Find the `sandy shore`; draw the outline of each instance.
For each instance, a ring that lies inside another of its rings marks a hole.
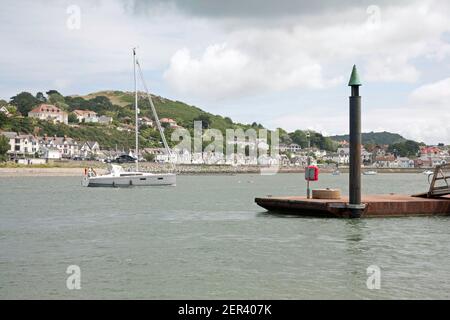
[[[0,177],[9,177],[32,176],[81,176],[85,173],[83,168],[62,168],[56,167],[54,168],[0,168]],[[103,173],[107,170],[101,169],[95,170],[99,173]]]
[[[84,167],[23,167],[9,168],[0,168],[0,177],[42,176],[82,176],[84,173]],[[212,165],[208,166],[204,165],[180,165],[176,167],[177,174],[186,175],[202,175],[245,174],[261,174],[261,168],[257,166],[236,166]],[[396,168],[380,168],[375,169],[379,174],[390,173],[420,173],[425,169],[415,168],[406,169]],[[140,168],[144,171],[151,172],[169,172],[171,167],[157,164],[143,163]],[[280,167],[277,173],[303,173],[304,169],[300,167]],[[321,174],[330,174],[333,170],[328,168],[321,168]],[[107,172],[106,168],[95,168],[97,174],[103,174]],[[348,173],[348,168],[340,168],[341,173]],[[125,169],[132,166],[124,165]],[[362,170],[369,170],[367,167]]]

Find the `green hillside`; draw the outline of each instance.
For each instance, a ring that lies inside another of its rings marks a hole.
[[[152,95],[152,99],[159,117],[160,118],[171,118],[177,121],[178,124],[186,128],[193,128],[193,120],[200,120],[208,122],[208,127],[218,129],[222,131],[228,128],[241,128],[246,129],[252,126],[239,123],[234,123],[230,118],[212,114],[204,111],[197,107],[178,101],[173,101],[156,95]],[[82,98],[88,101],[100,97],[107,97],[112,104],[120,107],[131,112],[134,112],[134,93],[130,92],[114,91],[101,91],[82,96]],[[139,92],[138,96],[139,98],[138,104],[142,115],[153,118],[148,100],[145,93]]]
[[[103,148],[130,148],[134,145],[133,130],[135,116],[134,105],[134,93],[119,91],[101,91],[82,96],[75,95],[69,96],[64,96],[56,90],[50,90],[44,93],[39,92],[34,95],[28,92],[19,93],[8,101],[0,100],[1,104],[6,106],[10,112],[10,118],[0,112],[0,130],[41,135],[47,134],[61,136],[66,135],[80,141],[97,140]],[[225,135],[225,129],[262,129],[262,125],[255,122],[251,124],[234,123],[230,118],[212,114],[194,106],[179,101],[175,101],[158,96],[152,94],[152,99],[155,105],[159,118],[172,118],[181,126],[187,129],[192,133],[195,119],[202,121],[203,129],[212,128],[220,130]],[[29,110],[43,103],[53,104],[69,113],[69,125],[61,124],[56,124],[27,117]],[[105,125],[94,123],[79,123],[73,111],[78,109],[95,111],[99,115],[111,116],[113,120],[112,125]],[[306,131],[299,130],[289,133],[279,127],[280,143],[286,144],[297,143],[304,148],[308,146],[307,135]],[[161,147],[161,142],[157,129],[143,126],[140,129],[140,143],[142,147]],[[334,151],[337,145],[329,138],[315,132],[309,131],[311,146],[330,151]],[[146,94],[139,92],[138,97],[139,101],[140,116],[153,117]],[[167,127],[165,133],[169,143],[172,146],[178,142],[172,142],[170,138],[173,129]],[[270,132],[268,138],[270,144]]]
[[[399,134],[383,131],[385,132],[376,132],[362,133],[362,143],[365,144],[391,145],[397,143],[405,142],[407,140]],[[344,140],[349,141],[349,135],[337,135],[329,137],[335,141],[342,141]]]

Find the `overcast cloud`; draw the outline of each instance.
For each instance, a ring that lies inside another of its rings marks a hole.
[[[260,122],[269,128],[282,127],[290,130],[309,128],[329,134],[346,133],[348,128],[347,83],[352,64],[357,63],[363,80],[363,131],[386,130],[400,133],[406,137],[431,143],[450,142],[450,6],[447,1],[302,1],[294,0],[272,1],[251,0],[243,1],[157,1],[131,0],[17,1],[0,0],[0,38],[2,42],[0,53],[0,98],[7,98],[23,90],[34,92],[55,88],[66,94],[85,93],[107,89],[128,90],[132,89],[130,51],[137,44],[146,76],[154,93],[196,105],[208,111],[221,114],[243,122]],[[80,9],[80,28],[70,29],[66,24],[72,14],[66,10],[73,5]]]

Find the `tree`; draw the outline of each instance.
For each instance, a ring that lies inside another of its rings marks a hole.
[[[9,141],[5,136],[1,135],[0,136],[0,161],[3,162],[7,160],[7,153],[10,149],[10,146]]]
[[[145,160],[149,162],[154,162],[155,158],[155,154],[145,153],[144,152],[144,156],[143,154]]]
[[[204,129],[208,129],[210,127],[211,121],[210,116],[206,114],[201,114],[193,121],[201,121],[202,123],[202,128]]]
[[[47,96],[54,95],[52,94],[62,95],[56,90],[52,90],[54,89],[50,90],[46,92]]]
[[[74,97],[66,96],[65,99],[65,103],[69,106],[69,110],[72,111],[77,109],[81,110],[85,110],[89,109],[89,102],[81,97]]]
[[[47,100],[43,93],[41,92],[37,92],[36,97],[36,99],[43,103],[47,102]]]
[[[89,102],[90,109],[98,113],[100,113],[104,111],[110,111],[114,109],[112,104],[108,97],[104,96],[96,96],[95,98],[88,100]],[[124,108],[120,108],[120,110],[122,109],[126,109]],[[131,109],[132,105],[131,107],[128,109]]]
[[[42,103],[31,94],[32,93],[26,92],[22,92],[11,98],[10,103],[12,105],[16,106],[18,111],[23,115],[27,115],[29,111],[31,111],[37,104]]]
[[[420,144],[414,141],[410,140],[406,140],[406,141],[398,143],[391,144],[388,149],[389,152],[393,153],[397,156],[400,155],[398,156],[404,157],[417,156],[418,153],[420,148]]]
[[[7,107],[9,105],[8,102],[2,99],[0,99],[0,107],[4,107],[3,106]]]
[[[78,123],[78,119],[76,115],[72,112],[70,114],[69,112],[68,118],[68,122],[71,123]]]
[[[301,146],[301,148],[307,148],[308,146],[308,139],[305,132],[300,130],[297,130],[290,134],[290,136],[293,142]]]
[[[66,104],[65,99],[62,95],[56,92],[57,93],[52,93],[48,95],[48,100],[51,104],[55,105],[60,108],[64,110],[68,110],[69,108],[70,107]],[[56,90],[52,90],[50,91],[54,91]]]
[[[310,131],[310,135],[311,147],[315,147],[321,149],[321,150],[332,151],[336,151],[336,147],[332,140],[328,137],[324,137],[321,133]]]

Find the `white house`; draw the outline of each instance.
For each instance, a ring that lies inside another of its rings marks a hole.
[[[301,146],[295,143],[292,143],[287,146],[286,150],[293,153],[297,153],[297,152],[301,151]]]
[[[98,117],[98,123],[107,125],[112,123],[113,119],[112,117],[101,115],[103,116]]]
[[[58,150],[63,158],[72,158],[75,156],[79,155],[79,144],[73,139],[66,136],[62,137],[50,137],[44,136],[39,142],[40,146],[49,149],[54,149]]]
[[[99,120],[96,112],[89,110],[74,110],[73,112],[76,116],[78,120],[79,123],[83,122],[86,123],[95,123],[99,122]]]
[[[398,165],[397,163],[394,155],[386,155],[384,156],[377,156],[375,159],[375,165],[378,167],[387,167],[385,168],[397,167]]]
[[[53,148],[42,147],[43,153],[43,157],[48,160],[60,160],[62,157],[60,150]]]
[[[145,117],[141,117],[140,119],[139,117],[139,122],[141,125],[145,125],[151,127],[155,126],[154,125],[153,120],[149,119],[151,118]]]
[[[398,167],[403,168],[413,168],[414,166],[414,161],[406,157],[398,157],[397,159]]]
[[[22,134],[18,134],[14,132],[3,132],[2,135],[9,139],[10,149],[8,152],[10,154],[18,154],[26,156],[27,155],[33,155],[37,152],[39,152],[39,143],[38,138],[32,135]]]
[[[350,149],[348,148],[339,148],[337,149],[338,163],[341,164],[349,164],[349,157]]]
[[[372,153],[367,151],[368,150],[363,149],[361,152],[361,159],[363,164],[369,164],[373,162],[373,155]]]
[[[28,113],[28,117],[33,118],[37,118],[43,120],[68,124],[68,113],[63,111],[59,108],[53,105],[45,104],[41,104],[41,105],[35,108]]]
[[[84,157],[93,157],[97,156],[100,152],[100,147],[97,141],[87,141],[81,146],[80,151],[80,155]]]
[[[11,115],[10,114],[10,113],[6,107],[5,106],[1,106],[3,107],[0,107],[0,112],[3,113],[7,116]]]
[[[327,155],[327,151],[325,150],[316,149],[312,151],[314,152],[313,153],[316,158],[322,158],[326,156]]]
[[[162,118],[161,120],[160,118],[160,123],[163,124],[168,124],[170,128],[174,128],[178,127],[177,122],[174,120],[170,118]]]

